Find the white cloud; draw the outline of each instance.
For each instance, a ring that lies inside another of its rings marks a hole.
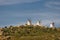
[[[56,1],[52,1],[54,2],[50,1],[46,3],[45,2],[45,6],[49,8],[55,9],[59,9],[60,11],[60,2]]]
[[[41,1],[39,0],[0,0],[0,5],[7,5],[11,4],[22,3],[27,3],[32,2]]]

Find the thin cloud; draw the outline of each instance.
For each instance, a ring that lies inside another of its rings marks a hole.
[[[56,1],[58,2],[55,1],[51,2],[53,1],[48,1],[50,2],[45,3],[45,7],[47,7],[52,9],[56,9],[60,10],[60,2]]]
[[[27,3],[39,1],[41,0],[0,0],[0,5],[7,5],[11,4],[22,3]]]

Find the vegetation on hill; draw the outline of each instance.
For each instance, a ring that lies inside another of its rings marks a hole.
[[[3,31],[3,36],[7,37],[5,36],[9,36],[12,37],[7,40],[60,40],[60,28],[50,28],[42,26],[43,27],[39,26],[22,26],[24,25],[17,27],[18,26],[15,27],[11,26],[7,28],[8,27],[6,27],[2,29]]]

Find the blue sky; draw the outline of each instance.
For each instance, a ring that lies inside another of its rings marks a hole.
[[[26,23],[27,19],[27,18],[31,18],[32,22],[35,24],[37,20],[41,20],[42,24],[45,25],[50,26],[48,25],[52,22],[55,22],[55,26],[58,27],[60,26],[60,0],[0,0],[0,27],[11,25],[21,25]]]

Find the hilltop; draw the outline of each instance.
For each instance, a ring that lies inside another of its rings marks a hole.
[[[27,26],[24,26],[24,25],[18,27],[17,26],[14,27],[14,26],[6,27],[1,29],[2,30],[2,35],[0,35],[0,40],[1,38],[3,39],[4,38],[5,38],[5,40],[60,40],[60,28],[48,28],[48,27],[44,27],[44,26],[29,26],[27,25]],[[2,37],[4,37],[2,38]]]

